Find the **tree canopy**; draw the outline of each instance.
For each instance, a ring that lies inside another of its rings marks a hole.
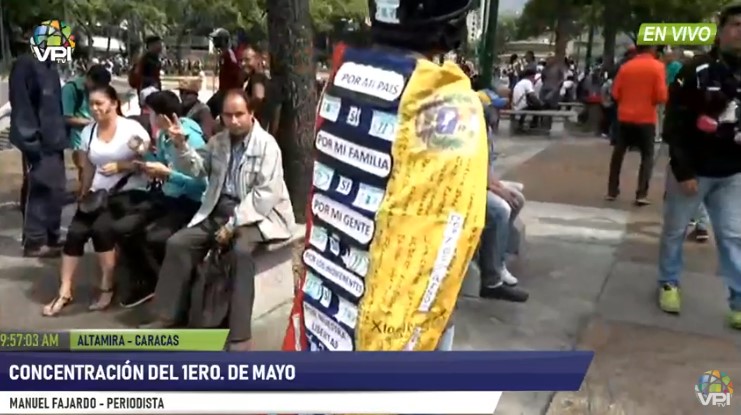
[[[637,33],[639,25],[646,22],[697,22],[704,21],[717,13],[728,0],[623,0],[614,7],[610,7],[609,20],[617,26],[618,30],[631,34]],[[559,13],[564,14],[565,8],[569,11],[568,15],[571,19],[570,26],[576,29],[584,29],[590,22],[591,16],[603,16],[603,12],[611,0],[529,0],[524,9],[519,19],[519,36],[524,37],[537,35],[549,30],[555,30]],[[599,26],[606,22],[596,21]]]
[[[266,0],[59,0],[2,0],[6,22],[16,25],[16,30],[37,24],[43,20],[56,18],[65,20],[86,30],[96,26],[118,26],[125,22],[130,26],[134,25],[144,33],[176,36],[186,34],[205,34],[215,27],[223,27],[231,31],[243,30],[252,38],[261,41],[267,39],[266,15],[265,10]],[[367,4],[365,0],[310,0],[310,9],[315,31],[320,33],[334,30],[339,23],[362,22],[367,14]]]
[[[606,34],[611,34],[614,38],[614,33],[623,32],[634,38],[640,25],[647,22],[695,22],[706,21],[719,11],[730,0],[623,0],[618,3],[613,0],[529,0],[518,20],[518,37],[523,38],[538,35],[548,31],[555,31],[557,39],[561,38],[562,42],[561,47],[565,47],[565,42],[582,32],[592,24],[603,29]]]

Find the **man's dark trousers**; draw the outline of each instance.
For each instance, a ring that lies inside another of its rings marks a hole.
[[[21,195],[21,207],[23,214],[23,247],[34,249],[46,245],[54,245],[59,242],[62,210],[66,194],[66,172],[63,152],[59,151],[32,156],[23,155],[24,180]]]
[[[647,198],[653,168],[654,156],[654,146],[655,124],[637,124],[620,122],[618,129],[618,136],[614,146],[610,163],[608,186],[608,196],[617,197],[620,192],[620,174],[625,154],[629,147],[636,147],[640,150],[641,160],[638,177],[638,185],[636,193],[636,199]]]

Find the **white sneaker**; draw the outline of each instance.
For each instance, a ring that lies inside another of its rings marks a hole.
[[[502,273],[501,277],[502,281],[505,285],[512,286],[514,286],[518,284],[519,280],[506,269],[502,272]]]

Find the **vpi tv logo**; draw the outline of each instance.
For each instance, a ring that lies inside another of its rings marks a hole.
[[[700,376],[698,382],[695,386],[695,392],[701,404],[704,406],[729,407],[731,403],[731,397],[733,393],[733,384],[730,378],[726,373],[716,370],[712,370],[706,372]]]
[[[59,20],[48,20],[35,27],[32,35],[29,41],[32,52],[39,61],[50,61],[61,63],[65,63],[71,61],[74,48],[75,48],[75,38],[70,27],[65,23]]]

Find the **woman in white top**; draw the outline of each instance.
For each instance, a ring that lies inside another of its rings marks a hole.
[[[147,149],[151,140],[148,133],[137,121],[125,118],[121,115],[120,104],[116,91],[110,86],[90,90],[89,101],[94,123],[84,128],[82,134],[83,171],[81,189],[88,189],[80,198],[77,210],[69,227],[63,251],[61,269],[61,283],[57,296],[42,309],[45,316],[55,316],[73,301],[72,293],[74,276],[79,260],[83,256],[85,244],[91,239],[102,270],[102,276],[98,295],[89,307],[91,311],[103,310],[110,305],[113,297],[114,269],[116,262],[116,236],[141,222],[136,216],[149,199],[147,190],[148,180],[144,174],[140,173],[134,160],[138,157],[142,148]]]

